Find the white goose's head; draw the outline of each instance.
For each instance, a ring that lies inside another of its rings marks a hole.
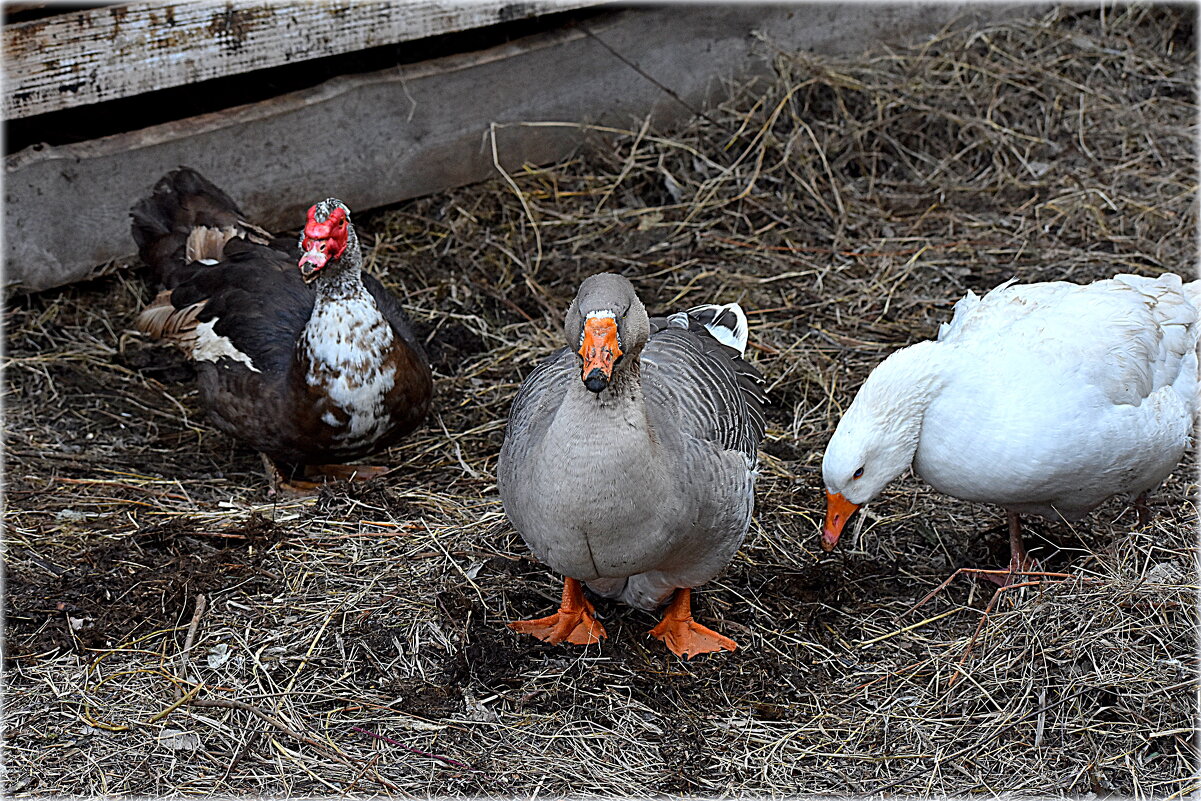
[[[821,536],[821,546],[826,552],[834,549],[848,520],[859,507],[878,496],[883,489],[911,465],[918,445],[923,417],[934,387],[937,373],[931,370],[927,346],[937,343],[922,343],[894,353],[873,371],[840,421],[824,453],[822,468],[827,495],[827,510]]]

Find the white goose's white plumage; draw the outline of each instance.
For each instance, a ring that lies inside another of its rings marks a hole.
[[[1011,513],[1011,531],[1020,512],[1077,520],[1112,495],[1144,493],[1161,483],[1177,465],[1189,445],[1198,408],[1198,306],[1201,302],[1201,281],[1185,284],[1174,274],[1152,278],[1124,275],[1086,285],[1059,282],[1001,285],[982,298],[971,292],[956,304],[952,320],[940,327],[938,338],[897,351],[875,369],[840,422],[823,458],[823,474],[830,500],[822,547],[832,548],[850,511],[869,501],[909,466],[936,490],[961,499],[999,504]]]

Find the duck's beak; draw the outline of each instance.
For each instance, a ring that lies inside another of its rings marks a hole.
[[[600,393],[608,384],[612,375],[613,366],[622,353],[618,343],[617,326],[615,319],[607,317],[590,317],[585,321],[583,339],[579,353],[584,359],[582,378],[585,385],[591,392]]]
[[[827,493],[827,509],[820,542],[821,548],[827,552],[833,551],[847,522],[860,505],[848,501],[841,493]]]
[[[307,240],[305,244],[310,248],[304,252],[299,259],[298,266],[302,277],[306,282],[310,282],[329,260],[327,252],[328,244],[327,240]]]

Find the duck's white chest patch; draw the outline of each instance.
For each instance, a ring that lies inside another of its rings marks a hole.
[[[396,369],[387,359],[394,339],[392,328],[382,316],[370,295],[364,293],[348,298],[319,304],[315,309],[302,336],[302,345],[310,355],[306,379],[307,385],[322,388],[331,409],[324,412],[321,419],[331,425],[345,419],[334,439],[348,446],[371,442],[383,433],[389,419],[385,404],[387,395],[395,385]],[[340,410],[342,414],[333,414],[333,408]]]
[[[214,318],[210,321],[199,323],[194,330],[195,337],[190,354],[191,358],[198,361],[208,361],[217,362],[222,358],[228,358],[244,364],[253,372],[261,372],[253,363],[252,359],[245,353],[237,349],[230,339],[215,332],[214,328],[220,318]]]

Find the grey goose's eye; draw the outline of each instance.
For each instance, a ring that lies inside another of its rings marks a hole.
[[[863,476],[864,472],[864,467],[860,466],[852,475],[852,479],[857,480]]]

